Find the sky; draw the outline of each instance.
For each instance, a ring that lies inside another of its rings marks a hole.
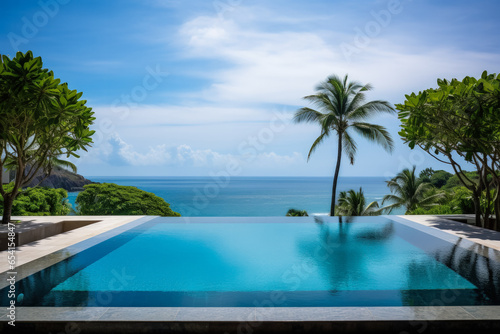
[[[297,124],[292,121],[294,111],[308,105],[303,97],[314,93],[314,86],[333,74],[373,86],[366,98],[386,100],[393,104],[403,103],[406,94],[436,87],[437,78],[479,77],[484,70],[493,73],[500,73],[500,1],[468,1],[394,0],[383,1],[287,0],[217,0],[213,1],[141,0],[100,1],[52,0],[31,1],[2,0],[0,15],[0,54],[14,56],[17,51],[33,51],[56,76],[81,93],[95,113],[93,146],[74,161],[83,176],[332,176],[337,158],[335,137],[327,139],[307,161],[308,150],[321,131],[316,124]],[[451,171],[450,167],[437,161],[419,149],[410,150],[398,134],[400,122],[395,115],[378,115],[368,121],[386,126],[395,141],[393,154],[357,136],[358,152],[353,166],[344,158],[341,167],[341,176],[391,176],[413,165],[419,170],[429,167]]]

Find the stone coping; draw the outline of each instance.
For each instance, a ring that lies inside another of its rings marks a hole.
[[[499,307],[483,306],[443,307],[381,307],[291,308],[111,308],[18,308],[15,327],[8,325],[6,316],[1,317],[7,321],[0,323],[0,332],[7,333],[29,332],[34,333],[129,333],[239,333],[355,333],[359,332],[374,333],[458,333],[479,330],[483,333],[497,333],[500,329],[500,318]]]
[[[439,320],[500,320],[500,306],[437,306],[428,306],[374,307],[20,307],[16,308],[16,321],[155,321],[231,321],[242,322],[265,321],[338,321],[345,320],[356,321],[379,320],[424,320],[428,321]],[[6,313],[4,309],[2,317],[6,319]]]

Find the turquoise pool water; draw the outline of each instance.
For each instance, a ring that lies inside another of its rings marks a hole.
[[[61,262],[19,282],[19,291],[23,291],[25,305],[69,306],[255,306],[275,295],[274,306],[326,306],[427,305],[444,293],[454,292],[454,304],[493,304],[496,297],[486,294],[477,275],[459,274],[448,256],[467,256],[466,250],[407,225],[383,217],[374,217],[342,223],[327,217],[325,221],[297,218],[278,219],[234,218],[190,219],[191,223],[183,223],[183,219],[157,218],[118,234]],[[45,292],[39,292],[43,284]]]
[[[216,291],[361,290],[475,288],[472,284],[449,268],[433,259],[422,250],[410,244],[396,235],[389,234],[376,239],[364,238],[362,234],[379,233],[390,226],[390,222],[376,226],[372,223],[359,223],[346,225],[348,231],[340,231],[338,224],[330,224],[322,228],[309,223],[230,224],[226,223],[156,224],[114,251],[104,256],[55,287],[53,291],[106,291],[115,277],[111,268],[133,277],[124,284],[117,284],[116,291]],[[412,270],[412,266],[432,269],[427,271]],[[330,237],[326,244],[321,244],[321,238]]]

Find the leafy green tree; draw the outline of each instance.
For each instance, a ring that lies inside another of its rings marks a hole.
[[[316,94],[303,97],[317,109],[304,107],[295,112],[294,122],[306,122],[319,124],[322,132],[312,145],[308,155],[308,159],[318,146],[322,142],[333,133],[337,139],[337,160],[332,188],[332,197],[330,211],[331,216],[335,216],[336,190],[342,155],[345,152],[352,165],[354,162],[357,146],[349,130],[353,131],[365,138],[380,145],[386,150],[391,152],[393,148],[393,141],[390,135],[383,126],[364,122],[369,118],[379,113],[395,113],[393,107],[386,101],[377,100],[366,102],[365,93],[373,88],[370,84],[363,85],[357,82],[348,82],[348,75],[341,79],[337,75],[332,75],[316,87]]]
[[[16,216],[46,216],[51,215],[55,216],[66,215],[70,212],[71,207],[67,200],[68,195],[66,190],[41,187],[35,188],[27,188],[17,196],[13,203],[12,214]],[[13,187],[13,183],[4,186],[4,188],[9,188]],[[3,206],[0,202],[0,212],[3,212]]]
[[[435,172],[432,168],[426,168],[420,172],[419,177],[423,182],[430,182],[430,179]]]
[[[290,208],[286,214],[286,216],[308,216],[308,214],[306,210],[299,210],[295,209],[292,208],[291,210]]]
[[[450,81],[438,79],[438,89],[431,88],[417,94],[406,95],[405,103],[396,105],[402,125],[402,129],[399,134],[412,150],[416,146],[420,147],[430,155],[440,161],[451,165],[461,184],[471,191],[475,209],[476,225],[500,230],[500,176],[497,172],[500,168],[500,75],[488,74],[485,70],[479,79],[466,77],[461,81],[454,79]],[[463,170],[457,157],[461,158],[475,166],[479,178],[478,182],[471,180]],[[490,205],[484,206],[484,212],[481,208],[481,198],[484,194],[486,201],[493,203],[496,218],[492,225],[489,218],[491,214]],[[496,189],[493,193],[488,189]]]
[[[86,149],[92,142],[91,136],[95,133],[89,127],[95,119],[90,108],[85,105],[86,101],[81,99],[82,93],[69,89],[67,84],[55,78],[53,72],[43,68],[42,58],[38,57],[34,58],[32,52],[28,51],[24,54],[19,51],[13,59],[3,55],[0,63],[0,179],[5,168],[17,171],[13,187],[7,192],[0,186],[0,193],[3,198],[3,214],[2,223],[9,223],[12,212],[12,205],[20,190],[29,184],[41,170],[48,177],[55,162],[60,161],[59,157],[63,155],[78,157],[77,151]]]
[[[479,182],[479,177],[477,172],[462,171],[461,173],[462,175],[462,179],[466,182],[471,185],[477,185]],[[456,187],[463,186],[462,182],[457,174],[455,174],[448,178],[445,185],[444,184],[443,189],[451,189]]]
[[[346,192],[342,190],[339,194],[338,204],[337,209],[337,213],[342,216],[371,216],[380,215],[382,210],[380,209],[377,201],[373,201],[366,205],[366,200],[363,192],[361,186],[359,192],[352,189]]]
[[[453,175],[453,174],[447,172],[443,170],[438,170],[433,173],[430,177],[430,181],[429,181],[434,187],[438,188],[442,188]]]
[[[432,185],[423,181],[417,177],[415,172],[416,166],[413,166],[412,170],[407,168],[400,172],[392,179],[386,182],[392,194],[384,196],[382,203],[390,202],[391,203],[383,208],[386,210],[391,211],[394,209],[404,207],[406,210],[406,214],[420,207],[427,209],[438,204],[440,200],[444,197],[444,193],[435,193],[428,196],[428,191],[432,189]]]
[[[169,204],[163,199],[149,192],[144,191],[132,186],[123,186],[111,183],[104,183],[100,184],[90,184],[84,186],[84,191],[80,192],[75,200],[77,213],[81,215],[148,215],[171,216],[180,216],[179,213],[172,211]]]

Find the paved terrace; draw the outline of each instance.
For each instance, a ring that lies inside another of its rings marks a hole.
[[[500,251],[500,232],[494,231],[455,221],[438,216],[419,215],[395,216],[401,218],[434,228],[438,229],[462,238],[467,239],[472,241]],[[454,216],[458,218],[460,216]]]

